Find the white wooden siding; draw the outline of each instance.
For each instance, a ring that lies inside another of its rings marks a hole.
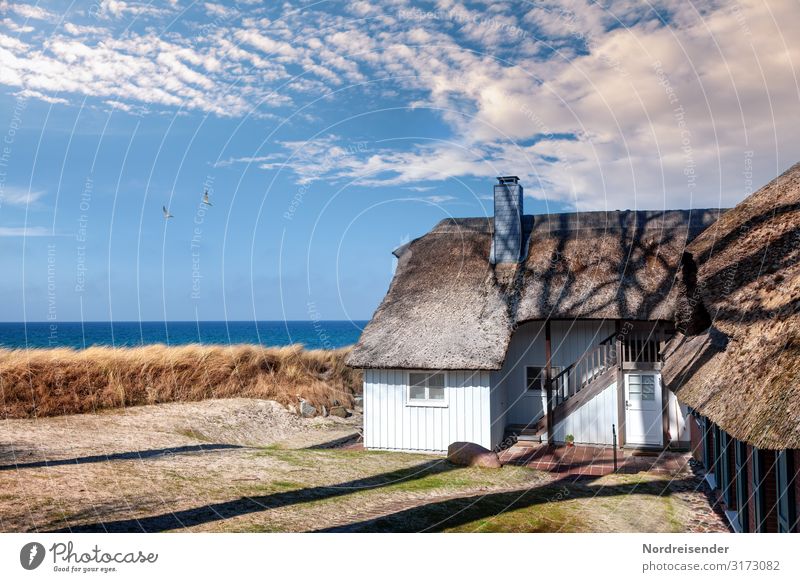
[[[506,402],[508,424],[525,424],[536,420],[544,414],[542,397],[532,397],[525,384],[525,367],[530,366],[544,366],[546,361],[545,354],[545,339],[544,322],[537,321],[523,324],[514,332],[503,368],[499,373],[493,375],[493,390],[500,386]],[[562,369],[575,362],[588,350],[593,348],[601,341],[613,333],[615,329],[614,321],[574,320],[576,321],[551,321],[552,366]]]
[[[364,448],[394,450],[444,452],[452,442],[465,441],[477,443],[488,448],[492,447],[490,376],[489,372],[452,371],[446,372],[445,391],[446,406],[431,406],[407,405],[408,372],[404,370],[389,370],[367,369],[364,373]]]
[[[578,360],[584,353],[593,348],[615,331],[615,324],[613,320],[602,321],[577,320],[573,321],[551,321],[551,337],[553,365],[562,369]]]
[[[572,413],[554,427],[554,441],[563,443],[567,434],[573,434],[576,443],[591,444],[606,444],[610,445],[613,443],[612,426],[617,424],[617,384],[616,381]]]

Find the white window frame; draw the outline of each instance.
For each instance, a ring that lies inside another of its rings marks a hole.
[[[527,382],[527,372],[528,368],[541,368],[542,372],[546,368],[545,364],[526,364],[522,366],[523,384],[525,393],[541,389],[529,389]],[[551,380],[560,374],[562,370],[561,366],[551,365]],[[543,380],[541,391],[546,392],[545,382]]]
[[[413,407],[424,407],[447,408],[449,405],[449,392],[448,388],[449,382],[449,373],[445,371],[419,370],[408,370],[405,377],[406,383],[406,388],[405,392],[406,400],[406,406]],[[444,399],[412,399],[410,395],[411,382],[410,381],[410,375],[416,373],[426,374],[428,375],[441,374],[444,378]]]

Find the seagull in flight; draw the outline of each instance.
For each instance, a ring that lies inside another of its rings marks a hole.
[[[164,218],[166,219],[173,218],[173,216],[166,207],[167,206],[162,206],[162,210]]]
[[[208,206],[212,206],[213,205],[210,201],[208,191],[206,190],[204,194],[202,199],[202,203]]]

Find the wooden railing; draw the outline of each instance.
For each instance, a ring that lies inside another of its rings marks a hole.
[[[554,407],[581,391],[583,388],[603,374],[617,366],[616,345],[611,343],[604,343],[583,354],[576,362],[567,367],[550,380],[550,388],[551,406]]]
[[[661,345],[660,338],[653,333],[632,332],[627,334],[623,333],[615,333],[600,342],[601,345],[613,345],[619,339],[621,346],[621,362],[624,364],[640,364],[645,363],[649,364],[661,362]]]
[[[638,337],[635,336],[625,339],[621,342],[622,352],[622,363],[656,363],[661,361],[660,352],[660,342],[653,338],[647,336],[643,337]]]
[[[647,367],[661,362],[660,337],[652,333],[633,332],[629,333],[615,333],[604,339],[592,349],[584,353],[581,357],[550,380],[551,409],[572,397],[609,370],[620,368],[632,369],[642,365]],[[620,354],[616,352],[618,345]]]

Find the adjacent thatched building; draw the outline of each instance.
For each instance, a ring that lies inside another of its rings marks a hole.
[[[800,382],[800,164],[796,165],[734,208],[691,243],[684,261],[693,280],[682,284],[683,294],[677,325],[683,331],[667,345],[663,375],[666,385],[695,412],[696,420],[692,427],[696,455],[706,466],[711,481],[720,491],[735,527],[747,531],[796,531],[800,496]]]
[[[445,219],[425,235],[395,251],[399,263],[389,291],[349,357],[348,364],[364,369],[365,444],[368,448],[443,451],[454,441],[472,441],[490,448],[498,446],[508,428],[523,438],[563,441],[570,434],[579,443],[611,444],[615,430],[624,444],[640,447],[661,447],[686,440],[683,413],[673,395],[661,390],[659,347],[670,334],[679,290],[674,284],[686,245],[717,219],[718,211],[617,211],[528,216],[522,214],[522,188],[516,177],[503,177],[494,188],[495,218]]]

